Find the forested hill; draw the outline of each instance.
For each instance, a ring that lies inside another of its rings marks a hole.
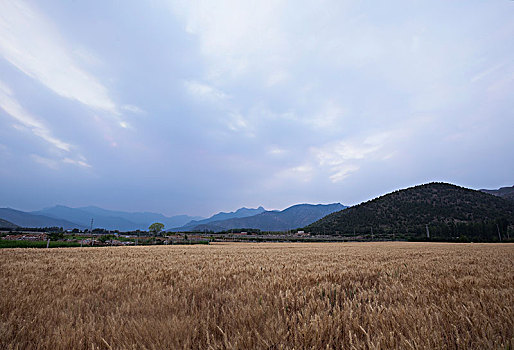
[[[386,237],[394,236],[415,237],[425,237],[427,225],[432,238],[451,239],[464,236],[471,239],[482,240],[493,240],[498,238],[498,230],[503,237],[511,234],[514,221],[514,202],[485,193],[445,183],[430,183],[393,192],[369,201],[329,215],[306,227],[305,230],[315,234],[372,235]]]

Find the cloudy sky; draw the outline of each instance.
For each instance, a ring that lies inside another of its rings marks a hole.
[[[269,1],[178,1],[164,0],[136,1],[46,1],[0,0],[0,205],[29,211],[56,204],[73,206],[96,205],[110,209],[159,211],[165,214],[207,215],[244,206],[280,209],[301,202],[354,204],[402,187],[432,181],[446,181],[474,188],[496,188],[514,183],[514,2],[510,1]]]

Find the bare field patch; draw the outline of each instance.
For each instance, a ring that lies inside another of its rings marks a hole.
[[[5,249],[0,252],[0,349],[190,349],[256,349],[387,348],[512,349],[514,345],[514,244],[356,243],[261,244],[215,244],[207,246],[182,246],[42,249]]]

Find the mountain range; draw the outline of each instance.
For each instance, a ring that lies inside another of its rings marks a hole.
[[[431,237],[450,238],[460,235],[465,235],[471,238],[475,237],[479,239],[490,240],[501,235],[510,234],[514,220],[514,202],[480,191],[473,190],[446,183],[430,183],[393,192],[338,212],[329,215],[305,227],[305,230],[317,234],[369,235],[373,233],[389,236],[402,234],[412,238],[426,235],[427,228]]]
[[[197,226],[204,225],[214,222],[233,219],[239,218],[243,218],[253,216],[262,213],[266,211],[262,206],[255,209],[251,208],[247,208],[243,207],[233,212],[221,212],[210,217],[205,219],[199,220],[193,220],[189,222],[185,225],[171,229],[169,231],[187,231],[194,230]]]
[[[300,204],[289,207],[281,211],[263,211],[256,215],[241,217],[235,217],[223,220],[213,220],[195,225],[188,225],[184,227],[172,230],[175,231],[212,231],[217,232],[235,229],[258,229],[262,231],[283,231],[305,226],[329,214],[347,208],[339,203],[335,203],[326,205],[322,204],[313,205],[311,204]],[[256,210],[263,210],[261,207]]]
[[[78,208],[72,208],[60,205],[52,206],[38,211],[26,212],[8,208],[0,208],[0,218],[20,227],[62,227],[65,229],[83,229],[90,228],[92,218],[93,220],[93,228],[102,228],[110,230],[130,231],[139,230],[147,230],[150,224],[154,222],[161,222],[167,226],[172,227],[184,224],[192,220],[199,219],[202,217],[182,215],[168,217],[158,213],[144,212],[132,212],[113,211],[91,206]]]
[[[66,229],[87,229],[91,227],[96,228],[103,228],[108,230],[131,231],[139,230],[146,231],[152,222],[161,222],[167,227],[176,227],[168,231],[183,231],[206,230],[219,231],[236,228],[252,228],[264,230],[277,231],[285,230],[307,225],[332,212],[346,208],[340,204],[320,205],[301,204],[293,206],[282,211],[267,211],[261,206],[257,208],[241,208],[233,212],[220,212],[208,218],[195,217],[184,215],[168,217],[161,214],[148,212],[128,212],[108,210],[92,206],[75,208],[59,205],[32,212],[25,212],[9,208],[0,208],[0,218],[6,220],[5,228],[24,227],[62,227]]]
[[[0,218],[6,220],[11,223],[17,226],[24,227],[62,227],[65,229],[70,229],[77,228],[82,229],[87,227],[64,219],[58,218],[49,217],[44,215],[34,214],[13,209],[9,208],[0,208]]]
[[[62,227],[66,229],[78,228],[83,229],[89,228],[93,218],[93,228],[101,228],[124,231],[147,230],[149,225],[154,222],[162,222],[169,231],[202,231],[206,230],[218,232],[236,229],[259,229],[263,231],[281,231],[303,227],[305,231],[318,234],[368,235],[373,233],[385,237],[396,235],[407,237],[421,237],[429,229],[431,237],[450,238],[463,234],[488,241],[506,234],[514,236],[514,187],[505,187],[495,190],[473,190],[446,183],[430,183],[396,191],[348,208],[338,203],[325,205],[299,204],[280,211],[267,211],[263,207],[253,208],[242,208],[230,213],[221,212],[208,218],[195,217],[184,215],[168,217],[159,213],[114,211],[91,206],[87,207],[73,208],[60,205],[31,212],[26,212],[8,208],[0,208],[0,228],[29,227]]]
[[[104,228],[110,230],[130,231],[137,230],[147,230],[150,224],[154,222],[160,222],[169,227],[173,227],[178,225],[182,225],[192,220],[201,218],[183,215],[168,217],[158,213],[146,212],[128,212],[108,210],[93,206],[74,208],[67,207],[59,205],[32,212],[30,214],[42,215],[57,219],[65,219],[86,228],[90,227],[93,218],[93,227]]]

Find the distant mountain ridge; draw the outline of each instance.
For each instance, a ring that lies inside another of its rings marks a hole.
[[[430,183],[393,192],[349,208],[343,211],[331,214],[309,225],[304,229],[315,234],[332,234],[355,235],[364,234],[368,235],[372,232],[385,235],[402,234],[413,236],[424,236],[427,226],[434,236],[438,235],[443,238],[454,237],[456,234],[490,240],[501,234],[510,233],[514,220],[514,202],[482,192],[446,183]]]
[[[170,230],[179,230],[186,231],[200,225],[204,225],[212,222],[232,219],[248,217],[256,215],[262,213],[266,211],[261,205],[257,208],[248,208],[244,207],[240,208],[233,212],[220,212],[206,219],[198,220],[192,220],[186,224],[182,226]]]
[[[82,229],[86,227],[85,226],[66,220],[62,219],[49,217],[44,215],[35,214],[21,211],[9,208],[0,208],[0,218],[8,221],[18,226],[23,227],[62,227],[65,229],[71,229],[78,228]]]
[[[500,197],[514,201],[514,186],[510,186],[512,187],[502,187],[498,189],[491,190],[487,189],[481,189],[480,191],[494,195]]]
[[[328,214],[346,208],[338,203],[326,205],[319,205],[301,204],[290,207],[282,211],[266,211],[261,205],[257,208],[241,208],[233,212],[220,212],[206,219],[184,215],[169,217],[157,213],[145,212],[136,212],[132,213],[119,211],[108,210],[93,206],[74,208],[58,205],[31,212],[25,212],[8,208],[0,209],[0,218],[20,227],[62,227],[66,229],[89,229],[93,218],[93,228],[102,228],[110,230],[131,231],[138,230],[147,230],[150,224],[154,222],[162,222],[166,228],[177,227],[168,231],[188,231],[198,229],[204,229],[217,231],[234,228],[254,228],[272,231],[280,231],[304,226]]]
[[[59,205],[37,211],[31,212],[31,214],[43,215],[57,219],[65,219],[76,223],[84,227],[89,227],[93,218],[93,228],[97,227],[112,230],[128,231],[141,230],[147,230],[150,224],[154,222],[161,222],[167,227],[172,227],[183,224],[199,217],[195,217],[184,215],[180,215],[168,217],[158,213],[146,212],[132,212],[114,211],[92,206],[75,208]]]
[[[259,229],[263,231],[282,231],[302,227],[311,223],[331,213],[347,208],[339,203],[334,203],[325,205],[321,204],[314,205],[310,204],[300,204],[289,207],[281,211],[265,211],[255,215],[242,218],[235,218],[223,220],[212,221],[208,223],[197,225],[190,229],[191,231],[198,230],[196,231],[211,230],[216,232],[233,229]]]
[[[464,234],[469,235],[475,239],[494,240],[495,234],[500,240],[503,235],[514,237],[514,198],[514,187],[505,187],[495,190],[474,190],[446,183],[439,182],[420,185],[392,192],[352,207],[348,208],[338,203],[324,205],[302,204],[294,205],[283,210],[266,211],[262,206],[255,208],[242,208],[230,213],[221,212],[206,219],[184,215],[168,217],[162,214],[147,212],[127,212],[108,210],[91,206],[87,207],[73,208],[60,205],[31,212],[25,212],[9,208],[0,208],[0,224],[24,227],[56,227],[85,229],[90,227],[93,218],[93,228],[101,228],[124,231],[147,230],[149,225],[154,222],[163,222],[167,231],[227,231],[233,229],[259,229],[263,231],[282,231],[291,229],[302,228],[315,234],[365,235],[373,233],[385,237],[392,235],[402,235],[406,237],[422,236],[427,228],[435,236],[446,238]]]

